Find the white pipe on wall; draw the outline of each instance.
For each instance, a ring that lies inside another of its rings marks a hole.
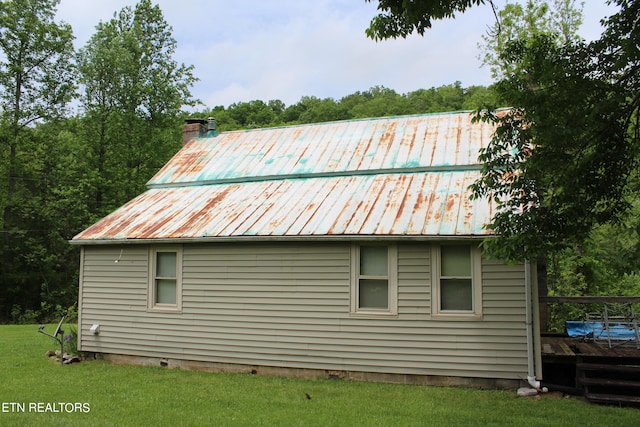
[[[534,335],[533,309],[532,286],[532,282],[531,263],[527,260],[524,265],[525,273],[525,298],[526,302],[525,307],[525,324],[526,330],[527,352],[528,371],[527,376],[527,381],[531,387],[539,391],[547,392],[546,387],[541,389],[541,383],[536,379],[535,372],[535,358]]]

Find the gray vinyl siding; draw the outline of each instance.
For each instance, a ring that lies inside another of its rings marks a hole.
[[[398,248],[398,316],[350,315],[350,243],[299,242],[295,243],[268,243],[184,244],[183,249],[182,311],[177,314],[147,310],[148,268],[148,246],[84,246],[81,280],[81,349],[87,351],[211,362],[285,367],[386,373],[516,379],[526,376],[527,361],[524,313],[524,268],[483,260],[483,317],[478,320],[440,320],[431,317],[430,249],[428,243],[399,243]],[[100,335],[90,335],[89,328],[96,323],[101,325]]]

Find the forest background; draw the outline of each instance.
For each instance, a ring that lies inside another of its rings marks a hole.
[[[215,117],[218,131],[290,125],[382,116],[476,110],[502,102],[494,86],[463,87],[460,82],[400,94],[389,88],[377,86],[336,99],[306,96],[290,106],[279,100],[240,102],[227,106],[203,107],[189,92],[195,80],[193,67],[174,62],[175,41],[160,9],[147,0],[117,12],[112,20],[100,23],[91,39],[78,52],[73,48],[71,27],[54,21],[57,0],[14,0],[0,2],[0,209],[2,213],[0,231],[0,323],[32,323],[50,321],[73,309],[77,305],[79,249],[67,243],[73,236],[145,190],[145,184],[181,146],[181,127],[187,117]],[[548,279],[550,295],[640,295],[640,209],[635,200],[624,221],[596,225],[582,243],[548,254]],[[501,48],[486,40],[485,63],[495,67],[497,59],[491,52]],[[69,104],[80,104],[80,113],[70,115]],[[568,316],[567,310],[559,310],[552,315],[558,318]],[[507,12],[522,18],[522,10]]]

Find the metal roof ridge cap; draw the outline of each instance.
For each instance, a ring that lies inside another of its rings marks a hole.
[[[354,176],[361,176],[418,173],[443,172],[460,172],[481,170],[483,164],[475,163],[477,164],[459,165],[445,165],[398,168],[388,168],[364,170],[350,170],[330,172],[279,174],[275,175],[253,176],[227,178],[197,181],[172,182],[154,184],[152,183],[146,185],[148,189],[172,188],[226,184],[247,183],[254,182],[273,181],[289,179],[301,179],[324,178]]]
[[[219,132],[218,136],[231,133],[241,133],[259,131],[304,127],[319,125],[365,121],[396,119],[416,117],[432,117],[446,115],[450,115],[471,114],[476,112],[476,110],[459,110],[455,111],[436,112],[426,113],[404,114],[395,115],[370,117],[363,117],[338,120],[326,121],[307,123],[301,123],[285,125],[241,129],[237,129]],[[212,138],[214,137],[202,136],[193,139],[205,139]],[[502,107],[497,109],[498,110],[506,109],[506,107]]]

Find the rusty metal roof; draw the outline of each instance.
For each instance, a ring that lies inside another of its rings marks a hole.
[[[485,123],[471,123],[471,112],[358,120],[222,133],[216,137],[195,139],[186,144],[148,183],[149,190],[74,237],[73,242],[82,243],[215,238],[284,238],[360,236],[382,237],[387,236],[433,237],[438,236],[484,236],[489,233],[482,227],[491,219],[495,206],[487,200],[470,200],[468,187],[479,177],[478,150],[489,142],[493,129]]]
[[[302,176],[414,168],[476,164],[479,147],[485,145],[491,137],[492,129],[485,124],[471,123],[472,113],[423,115],[357,120],[221,133],[218,137],[192,140],[148,182],[150,186],[197,182],[201,184],[235,180],[258,179],[267,177]]]

